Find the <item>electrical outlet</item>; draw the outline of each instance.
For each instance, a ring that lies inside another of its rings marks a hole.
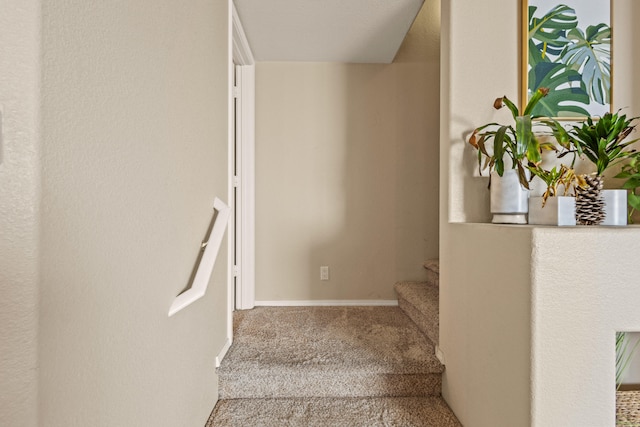
[[[327,266],[321,266],[320,269],[320,280],[324,281],[328,281],[329,279],[329,267]]]

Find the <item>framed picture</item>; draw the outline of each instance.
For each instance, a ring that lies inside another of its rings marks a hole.
[[[521,102],[524,107],[532,94],[540,87],[550,88],[550,94],[535,107],[533,114],[552,118],[577,118],[589,116],[599,116],[611,111],[612,81],[612,52],[611,5],[610,0],[522,0],[522,87]]]

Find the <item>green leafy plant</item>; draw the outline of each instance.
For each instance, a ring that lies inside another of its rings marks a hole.
[[[629,207],[628,212],[628,222],[633,224],[633,215],[635,211],[640,211],[640,196],[637,192],[640,187],[640,153],[637,152],[629,156],[629,161],[621,167],[621,172],[616,175],[615,178],[625,179],[622,188],[629,190],[628,197],[628,203]]]
[[[584,156],[596,166],[596,175],[601,177],[608,168],[636,152],[628,147],[639,139],[625,140],[636,127],[638,117],[628,118],[619,111],[615,113],[607,113],[599,119],[588,118],[579,126],[574,125],[567,131],[558,121],[551,121],[545,122],[551,127],[558,142],[565,150],[559,157],[572,153]]]
[[[597,175],[602,176],[606,169],[633,153],[636,150],[629,150],[628,147],[637,140],[624,141],[635,128],[637,117],[629,119],[618,111],[615,113],[607,113],[595,122],[590,116],[579,126],[574,126],[569,132],[569,136],[574,146],[592,162],[596,165]]]
[[[528,167],[533,176],[540,178],[547,186],[546,191],[542,194],[543,200],[542,208],[544,207],[548,198],[551,197],[557,197],[559,194],[559,188],[563,187],[562,195],[565,196],[569,195],[569,192],[577,186],[581,186],[585,185],[584,179],[581,176],[577,175],[573,169],[563,164],[560,168],[554,167],[550,170],[546,170],[537,165]]]
[[[572,153],[585,157],[595,165],[596,172],[589,175],[581,175],[586,184],[576,188],[576,222],[580,225],[597,225],[603,222],[606,217],[605,204],[602,193],[604,177],[604,172],[609,168],[632,155],[636,151],[628,147],[636,141],[626,139],[634,129],[637,117],[629,119],[619,111],[615,113],[608,113],[596,120],[589,116],[580,126],[574,125],[568,131],[556,121],[550,122],[554,133],[565,150],[560,156]]]
[[[541,146],[532,130],[532,109],[550,92],[545,88],[539,88],[531,98],[521,113],[514,103],[505,96],[495,100],[494,109],[500,109],[506,106],[510,111],[516,125],[503,125],[496,123],[490,123],[475,129],[469,139],[469,143],[478,150],[478,166],[481,174],[484,167],[496,171],[499,176],[503,176],[505,167],[505,158],[511,158],[512,169],[517,169],[520,183],[525,188],[529,188],[525,167],[530,163],[534,165],[542,161],[540,152]],[[487,146],[491,143],[492,150],[488,150]],[[483,167],[483,157],[485,160]]]
[[[616,381],[617,389],[619,389],[622,383],[623,377],[632,359],[635,352],[640,344],[640,340],[637,341],[633,347],[629,347],[629,340],[626,332],[616,332]]]

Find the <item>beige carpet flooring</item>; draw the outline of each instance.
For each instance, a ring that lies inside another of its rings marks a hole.
[[[397,307],[259,307],[253,310],[241,311],[234,313],[234,342],[218,371],[220,383],[219,388],[220,398],[317,397],[401,396],[421,396],[439,394],[443,367],[436,358],[433,346],[406,315]]]
[[[446,427],[459,425],[444,401],[439,397],[443,368],[434,355],[433,345],[398,307],[259,307],[253,310],[241,311],[234,313],[234,342],[218,371],[220,400],[212,413],[208,426],[437,426]]]
[[[406,427],[420,426],[431,427],[460,427],[459,423],[446,404],[441,398],[435,397],[414,398],[410,397],[379,397],[377,398],[349,398],[249,399],[227,400],[219,402],[211,416],[209,426],[233,426],[278,427],[284,426],[317,427],[372,427],[383,426]]]
[[[398,282],[394,286],[398,296],[399,306],[413,321],[418,327],[434,344],[438,344],[439,340],[439,288],[437,284],[433,282]]]

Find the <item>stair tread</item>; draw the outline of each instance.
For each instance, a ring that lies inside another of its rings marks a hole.
[[[408,395],[438,394],[443,367],[435,356],[433,344],[422,335],[416,325],[397,307],[259,307],[253,310],[241,311],[234,313],[234,342],[218,370],[221,397],[249,397],[252,392],[257,396],[284,397],[288,395],[325,396],[338,395],[342,396],[379,395]]]
[[[281,426],[285,425],[300,426],[342,426],[346,427],[363,426],[398,426],[459,427],[460,423],[442,398],[433,396],[417,398],[413,397],[337,398],[296,398],[238,399],[222,400],[217,403],[210,417],[206,427],[219,425],[230,426]]]
[[[439,259],[430,259],[425,261],[423,265],[425,269],[429,270],[437,274],[439,274]]]
[[[424,314],[433,314],[437,319],[439,308],[439,287],[433,284],[426,282],[399,282],[394,285],[396,292],[400,297],[405,299]]]
[[[426,282],[398,282],[394,286],[398,296],[400,306],[403,310],[416,324],[421,331],[436,345],[439,339],[439,288],[437,284]]]

